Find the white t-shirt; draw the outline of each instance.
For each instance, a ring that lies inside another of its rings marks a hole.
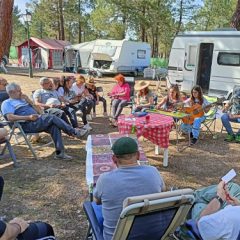
[[[208,215],[201,218],[198,223],[198,228],[203,240],[236,240],[240,232],[240,206],[233,206],[229,205],[223,209],[213,214]]]
[[[71,90],[75,92],[76,95],[82,95],[85,89],[85,85],[84,84],[80,87],[77,86],[76,83],[73,83]]]

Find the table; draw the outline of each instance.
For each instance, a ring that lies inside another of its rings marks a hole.
[[[117,134],[112,133],[108,134],[105,134],[89,135],[87,139],[86,148],[87,153],[86,158],[86,179],[88,186],[93,186],[96,184],[97,180],[101,173],[108,172],[116,168],[116,165],[113,163],[112,158],[113,153],[112,152],[111,148],[113,143],[118,139],[122,137],[127,136],[134,138],[137,142],[138,143],[136,135],[126,134]],[[139,164],[148,164],[148,161],[144,152],[141,146],[138,144],[139,148],[140,154]]]
[[[147,114],[151,117],[150,118],[149,122],[147,122],[145,117],[138,117],[136,118],[132,115],[126,116],[124,115],[120,115],[118,119],[118,129],[120,133],[124,133],[125,134],[130,133],[134,130],[135,134],[136,132],[137,137],[143,136],[145,138],[149,140],[156,145],[155,149],[155,153],[159,155],[159,147],[163,148],[164,149],[164,153],[163,166],[166,167],[168,166],[168,157],[169,135],[172,128],[173,124],[174,121],[172,117],[167,116],[153,113],[149,113]]]

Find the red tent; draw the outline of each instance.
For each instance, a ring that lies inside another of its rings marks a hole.
[[[53,39],[39,39],[31,36],[30,41],[30,47],[32,60],[32,64],[34,68],[53,69],[62,69],[63,67],[63,59],[64,47],[71,44],[70,42],[66,41],[59,40]],[[23,66],[28,66],[29,62],[28,46],[28,42],[27,40],[21,44],[17,46],[18,50],[18,63]]]

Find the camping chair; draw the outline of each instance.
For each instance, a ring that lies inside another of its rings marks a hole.
[[[181,189],[183,190],[178,190],[139,196],[126,198],[123,203],[123,209],[121,213],[112,240],[139,239],[143,240],[146,239],[156,240],[167,239],[173,234],[177,227],[183,223],[194,201],[193,190],[191,189]],[[89,228],[86,239],[91,239],[102,240],[103,238],[102,231],[92,207],[91,202],[87,201],[82,205],[87,216],[89,223]]]
[[[130,108],[132,113],[132,110],[134,102],[134,91],[135,81],[134,77],[125,77],[125,82],[129,84],[130,88],[130,100],[124,108]],[[111,114],[112,106],[112,100],[111,100],[109,113]]]
[[[18,165],[16,158],[16,157],[12,148],[11,144],[7,138],[5,139],[1,139],[0,144],[1,145],[3,145],[2,149],[0,153],[0,159],[2,159],[6,158],[10,156],[13,162],[13,166],[15,167],[19,166]],[[9,154],[5,154],[5,150],[8,149]]]
[[[217,105],[213,106],[208,112],[208,113],[205,114],[206,118],[202,123],[202,125],[201,129],[204,134],[203,136],[207,135],[205,134],[210,134],[214,139],[216,127],[216,123],[218,110],[219,110]],[[210,128],[214,127],[213,128],[213,129]]]
[[[13,122],[7,122],[9,123],[10,133],[9,142],[13,136],[15,139],[15,143],[18,144],[25,142],[35,159],[37,160],[38,158],[36,154],[35,150],[42,148],[43,148],[52,144],[53,144],[53,141],[51,141],[45,144],[34,147],[32,145],[30,141],[31,141],[32,137],[36,135],[36,133],[25,133],[21,125],[22,122],[25,122],[23,121],[17,121]]]

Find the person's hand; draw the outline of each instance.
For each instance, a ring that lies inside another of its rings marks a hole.
[[[230,113],[228,113],[228,115],[230,119],[234,119],[237,118],[236,115],[234,115]]]
[[[19,233],[23,233],[29,226],[29,225],[24,219],[17,217],[13,219],[8,223],[13,224],[18,224],[21,228],[21,232]]]
[[[61,103],[61,107],[64,107],[62,108],[66,107],[66,104],[65,103]]]
[[[96,101],[96,105],[100,104],[99,103],[99,101]]]
[[[37,114],[31,114],[30,116],[29,114],[29,119],[27,120],[32,121],[36,121],[39,117],[39,115]]]
[[[238,198],[230,196],[231,195],[227,195],[229,196],[227,200],[228,203],[234,206],[240,206],[240,200]]]
[[[226,197],[225,186],[226,186],[224,181],[222,181],[218,184],[217,189],[217,195],[224,201],[226,201]]]

